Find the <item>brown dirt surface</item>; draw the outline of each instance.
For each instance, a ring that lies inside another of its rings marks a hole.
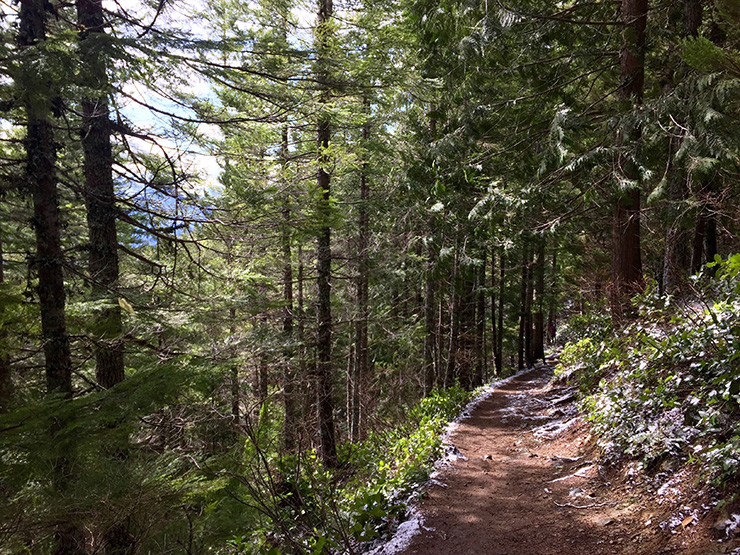
[[[418,504],[419,531],[402,551],[389,547],[379,553],[466,555],[644,555],[671,554],[709,555],[740,552],[738,540],[728,537],[722,524],[729,514],[726,506],[722,513],[686,466],[677,471],[657,472],[651,477],[636,471],[634,465],[608,469],[599,464],[598,453],[587,422],[578,413],[573,389],[551,381],[552,371],[546,366],[519,375],[496,388],[450,433],[448,452],[454,455],[437,470]]]

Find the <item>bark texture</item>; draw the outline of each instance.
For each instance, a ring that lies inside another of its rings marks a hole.
[[[620,194],[615,204],[612,233],[612,313],[616,320],[630,313],[630,298],[644,287],[642,272],[640,233],[641,192],[639,182],[639,172],[635,156],[641,133],[639,125],[620,130],[618,140],[623,152],[619,157],[619,178],[638,183]],[[645,51],[645,35],[648,7],[648,0],[622,0],[621,11],[623,26],[623,42],[620,54],[620,67],[621,73],[620,98],[626,109],[642,103],[645,77],[644,65]]]
[[[320,451],[323,463],[327,467],[335,467],[337,462],[332,375],[332,325],[331,302],[331,265],[332,261],[330,216],[331,210],[330,191],[331,179],[327,168],[329,161],[326,154],[329,147],[331,136],[331,123],[327,114],[323,113],[319,116],[317,136],[319,155],[319,166],[317,178],[317,185],[321,196],[319,213],[323,221],[319,230],[317,240],[317,358],[316,371],[317,409]],[[321,91],[321,101],[328,104],[330,92],[329,74],[328,67],[329,29],[333,8],[332,0],[320,0],[318,16],[318,41],[317,80]]]
[[[82,100],[82,123],[81,138],[84,155],[84,167],[89,245],[89,270],[94,299],[107,299],[106,306],[95,319],[93,335],[97,382],[104,388],[110,388],[124,379],[124,354],[121,339],[123,329],[121,313],[116,291],[119,275],[118,249],[114,184],[112,174],[111,128],[107,98],[109,86],[106,68],[106,54],[104,50],[104,16],[102,0],[77,0],[78,21],[80,28],[80,52],[85,85],[92,89],[92,94]]]

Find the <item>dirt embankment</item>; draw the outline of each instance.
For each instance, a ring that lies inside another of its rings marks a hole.
[[[651,477],[639,474],[630,467],[610,470],[600,465],[588,425],[576,410],[573,391],[564,385],[550,384],[551,370],[545,367],[526,372],[498,387],[474,409],[470,417],[459,423],[451,434],[447,462],[442,464],[418,504],[415,521],[402,526],[400,537],[375,553],[435,555],[604,555],[675,554],[709,555],[740,552],[740,542],[733,538],[733,514],[726,508],[722,512],[708,493],[686,467],[676,473],[660,472]]]

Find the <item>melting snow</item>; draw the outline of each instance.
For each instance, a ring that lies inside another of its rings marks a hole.
[[[410,544],[413,537],[421,533],[423,530],[432,531],[432,528],[425,527],[423,517],[415,507],[411,506],[407,510],[408,519],[400,524],[394,536],[386,543],[368,552],[368,555],[393,555],[406,549]]]

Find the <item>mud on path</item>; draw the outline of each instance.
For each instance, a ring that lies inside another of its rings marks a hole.
[[[682,553],[700,555],[735,553],[732,541],[719,542],[710,537],[714,508],[694,520],[679,517],[680,525],[664,526],[662,521],[676,511],[676,504],[657,500],[648,487],[623,478],[619,473],[608,476],[598,463],[588,427],[575,408],[573,391],[562,385],[550,385],[551,369],[544,367],[523,373],[498,387],[474,409],[471,415],[459,423],[449,437],[448,460],[435,474],[418,505],[418,535],[391,543],[377,553],[480,555],[566,555],[663,554]],[[694,504],[707,501],[696,498]]]

